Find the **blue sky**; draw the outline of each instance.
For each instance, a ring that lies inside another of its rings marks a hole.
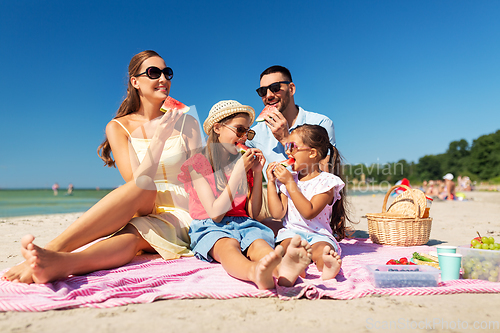
[[[71,182],[77,187],[114,187],[124,183],[117,169],[103,167],[95,151],[103,139],[105,125],[114,115],[125,94],[128,63],[133,55],[145,49],[155,49],[175,71],[170,95],[188,105],[195,105],[200,118],[204,120],[211,106],[221,99],[234,99],[254,107],[258,114],[263,106],[255,91],[259,84],[259,74],[270,65],[280,64],[290,68],[297,88],[295,101],[305,109],[328,115],[335,122],[337,145],[349,163],[387,163],[404,159],[417,162],[423,155],[444,153],[451,141],[465,139],[470,143],[477,137],[500,129],[500,1],[251,1],[79,1],[0,1],[0,62],[2,66],[0,85],[1,104],[0,188],[42,188],[57,182],[64,188]]]

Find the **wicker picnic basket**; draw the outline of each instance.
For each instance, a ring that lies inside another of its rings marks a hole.
[[[426,205],[426,198],[423,192],[419,190],[410,188],[404,185],[395,185],[386,193],[383,204],[381,213],[366,214],[370,239],[375,243],[384,245],[403,246],[414,246],[426,244],[429,240],[432,221],[431,217],[423,218]],[[396,198],[388,209],[386,209],[388,199],[393,190],[401,187],[407,189]]]

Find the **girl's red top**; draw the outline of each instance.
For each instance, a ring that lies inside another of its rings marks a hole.
[[[207,158],[203,154],[198,153],[182,164],[181,168],[181,172],[178,176],[178,180],[184,184],[185,189],[189,196],[189,213],[193,219],[208,219],[209,217],[202,204],[195,189],[192,184],[191,176],[188,168],[191,167],[197,172],[201,174],[208,182],[215,196],[217,199],[222,192],[216,189],[214,172],[212,167]],[[233,194],[232,209],[225,214],[225,216],[249,216],[246,210],[247,193],[240,193]],[[253,184],[253,173],[250,169],[247,174],[247,180],[250,192],[252,190]],[[230,178],[226,175],[228,179]]]

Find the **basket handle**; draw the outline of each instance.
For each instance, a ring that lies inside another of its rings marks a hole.
[[[387,208],[386,207],[389,196],[392,192],[394,190],[401,187],[407,189],[405,190],[409,190],[412,197],[415,208],[415,215],[417,219],[420,218],[419,206],[416,199],[415,195],[411,188],[405,185],[394,185],[386,194],[384,198],[382,210],[382,214],[387,212]]]

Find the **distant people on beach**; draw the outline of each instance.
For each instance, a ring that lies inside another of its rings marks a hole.
[[[453,181],[454,177],[452,173],[447,173],[444,177],[443,175],[444,182],[443,186],[438,197],[442,200],[454,200],[456,199],[455,188],[455,184]]]
[[[422,184],[419,188],[421,191],[425,193],[427,189],[428,185],[427,179],[426,181],[425,179],[422,183]]]
[[[469,177],[467,176],[463,176],[459,175],[457,178],[457,190],[460,191],[472,191],[472,183]]]
[[[468,176],[461,176],[461,175],[457,177],[457,183],[454,182],[454,175],[451,173],[447,173],[442,179],[438,180],[429,180],[427,183],[427,187],[425,180],[423,187],[425,194],[430,197],[438,198],[444,200],[465,200],[465,192],[473,190],[473,186],[472,182]]]
[[[57,182],[53,184],[52,187],[53,192],[54,196],[57,196],[58,194],[59,185]]]
[[[72,195],[74,188],[73,184],[71,182],[68,186],[66,195]]]
[[[453,180],[454,178],[453,174],[447,173],[442,180],[429,180],[426,187],[424,189],[425,195],[431,198],[435,198],[443,200],[457,200],[456,186]],[[462,194],[462,201],[464,197]]]
[[[135,55],[130,61],[127,94],[115,118],[106,125],[106,138],[97,151],[107,166],[117,166],[126,184],[112,191],[43,248],[35,245],[33,235],[26,235],[21,239],[22,252],[26,261],[8,270],[1,279],[29,283],[45,283],[72,275],[83,274],[98,270],[119,267],[131,261],[138,251],[157,252],[166,260],[193,255],[189,248],[189,238],[188,231],[191,220],[188,209],[189,198],[182,185],[176,178],[180,171],[180,167],[189,156],[190,152],[202,146],[198,122],[192,116],[176,111],[162,113],[160,109],[170,90],[173,71],[155,51],[144,51]],[[71,252],[95,240],[110,236],[77,253]]]
[[[440,181],[432,180],[428,180],[428,185],[425,191],[425,195],[432,198],[433,197],[438,197],[438,196],[440,192],[440,183],[443,183]]]

